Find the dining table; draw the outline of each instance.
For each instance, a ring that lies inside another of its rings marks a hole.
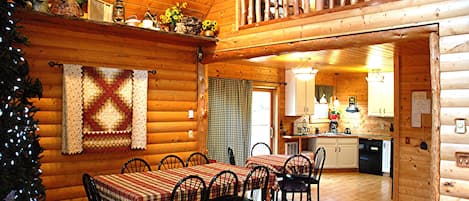
[[[245,180],[250,170],[248,167],[242,167],[218,162],[216,163],[212,163],[194,166],[172,169],[153,171],[130,173],[120,174],[98,175],[93,177],[97,188],[101,196],[105,200],[120,200],[125,201],[129,200],[138,201],[169,201],[174,187],[178,182],[180,180],[186,176],[193,175],[198,175],[203,179],[207,187],[214,176],[223,170],[231,170],[238,176],[238,192],[241,194]],[[271,175],[269,178],[269,187],[273,186],[275,182],[275,175]],[[253,177],[250,179],[257,179]]]
[[[284,165],[285,163],[292,155],[279,154],[272,154],[270,155],[258,155],[249,157],[246,161],[245,166],[245,167],[252,168],[256,166],[261,165],[265,166],[272,172],[278,175],[282,174]],[[313,153],[307,152],[309,153],[303,153],[301,154],[309,158],[313,166],[314,166],[314,153]]]

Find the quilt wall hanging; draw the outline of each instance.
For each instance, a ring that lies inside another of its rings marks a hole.
[[[143,70],[127,70],[111,68],[80,66],[82,65],[64,64],[63,71],[63,89],[62,152],[66,154],[75,154],[85,152],[99,152],[120,151],[134,149],[146,149],[147,96],[148,72]]]

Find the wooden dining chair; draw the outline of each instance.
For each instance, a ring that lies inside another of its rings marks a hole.
[[[263,142],[256,142],[251,149],[251,156],[262,155],[271,155],[272,153],[272,151],[269,145]]]
[[[230,147],[228,147],[228,151],[229,161],[231,165],[236,165],[234,153],[232,148]]]
[[[309,184],[317,185],[317,200],[319,200],[319,195],[320,193],[319,188],[320,180],[322,173],[322,172],[326,157],[326,152],[325,148],[321,146],[315,151],[314,160],[314,164],[313,171],[311,176],[308,180],[304,181],[307,182]]]
[[[281,201],[287,201],[287,193],[291,193],[291,200],[294,201],[295,193],[300,193],[300,200],[302,200],[303,193],[306,193],[307,201],[311,201],[311,195],[310,184],[304,181],[311,177],[312,171],[312,166],[311,162],[309,158],[301,154],[297,154],[290,157],[285,161],[282,174],[282,180],[278,182],[280,187],[281,195]]]
[[[83,184],[88,200],[89,201],[100,201],[102,200],[99,193],[97,189],[94,181],[89,174],[85,173],[82,176],[82,180]]]
[[[151,171],[151,166],[144,160],[140,158],[133,158],[131,159],[125,163],[121,169],[121,174],[127,173],[140,172]]]
[[[194,152],[196,153],[192,153],[188,158],[186,162],[186,167],[191,166],[193,166],[205,164],[209,164],[209,160],[206,155],[203,154],[199,152]]]
[[[210,201],[236,201],[238,197],[237,198],[238,192],[238,179],[237,175],[233,172],[229,170],[223,170],[216,175],[212,178],[208,187],[206,198]]]
[[[171,154],[166,156],[160,161],[160,162],[158,166],[158,170],[172,169],[177,168],[185,167],[185,163],[184,162],[180,157],[176,155]]]
[[[258,198],[258,193],[260,190],[261,196],[261,201],[266,201],[267,197],[268,184],[269,180],[269,171],[267,167],[263,166],[257,166],[250,170],[250,171],[246,177],[244,182],[243,189],[241,196],[237,199],[239,200],[250,201],[258,201],[257,196]]]
[[[175,186],[172,191],[170,200],[173,201],[205,201],[206,187],[206,185],[202,178],[196,175],[189,175],[180,180]]]

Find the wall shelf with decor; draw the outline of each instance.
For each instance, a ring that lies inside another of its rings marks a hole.
[[[88,32],[93,32],[101,34],[125,36],[128,38],[143,39],[151,41],[160,41],[165,43],[174,44],[187,45],[197,47],[206,47],[215,46],[218,39],[211,37],[207,37],[196,35],[162,31],[129,26],[124,24],[119,24],[108,22],[88,20],[75,17],[62,16],[23,9],[18,9],[15,17],[20,20],[20,24],[23,22],[38,24],[46,24],[62,29],[67,29],[75,31]]]

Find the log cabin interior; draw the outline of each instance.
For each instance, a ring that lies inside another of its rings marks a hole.
[[[30,75],[41,80],[44,90],[42,98],[33,101],[40,110],[36,115],[39,120],[40,145],[44,148],[41,159],[42,179],[46,189],[46,200],[87,200],[82,183],[82,174],[87,173],[93,176],[119,173],[122,165],[132,157],[138,157],[150,162],[151,168],[156,170],[160,159],[169,154],[176,154],[185,160],[193,152],[211,153],[207,144],[209,129],[209,78],[221,78],[253,81],[254,90],[266,90],[272,93],[272,137],[271,146],[276,154],[287,154],[286,144],[297,143],[296,153],[312,149],[320,141],[318,135],[313,136],[315,128],[321,136],[331,140],[331,118],[327,109],[325,117],[316,119],[315,115],[307,116],[308,135],[298,135],[296,121],[304,115],[287,115],[288,105],[288,71],[305,64],[318,70],[313,80],[313,85],[331,87],[333,99],[326,100],[330,106],[335,98],[341,103],[336,108],[341,114],[335,129],[340,133],[349,128],[353,135],[361,135],[356,141],[352,164],[343,168],[326,165],[325,172],[359,172],[359,138],[392,141],[392,200],[445,200],[452,201],[469,199],[469,170],[467,166],[469,151],[469,135],[466,131],[469,115],[469,1],[447,0],[324,0],[296,1],[188,0],[183,15],[218,21],[218,34],[216,38],[135,27],[119,24],[19,9],[15,15],[24,34],[29,38],[30,45],[23,47],[30,66]],[[65,64],[138,70],[156,70],[155,74],[148,73],[146,136],[146,149],[104,153],[63,154],[63,67],[49,67],[51,61]],[[126,18],[133,15],[142,20],[147,10],[162,15],[167,8],[177,4],[172,0],[124,0]],[[372,76],[390,73],[391,89],[385,92],[381,85],[371,90]],[[388,109],[386,114],[379,104],[390,101],[393,109]],[[359,112],[345,112],[350,104],[359,107]],[[463,121],[463,132],[459,132],[455,123]],[[369,64],[373,57],[378,57],[380,64]],[[193,118],[188,118],[188,110],[193,111]],[[103,0],[104,3],[114,4],[114,0]],[[466,166],[458,164],[459,158],[463,164],[465,156]],[[379,115],[371,114],[378,107]]]

